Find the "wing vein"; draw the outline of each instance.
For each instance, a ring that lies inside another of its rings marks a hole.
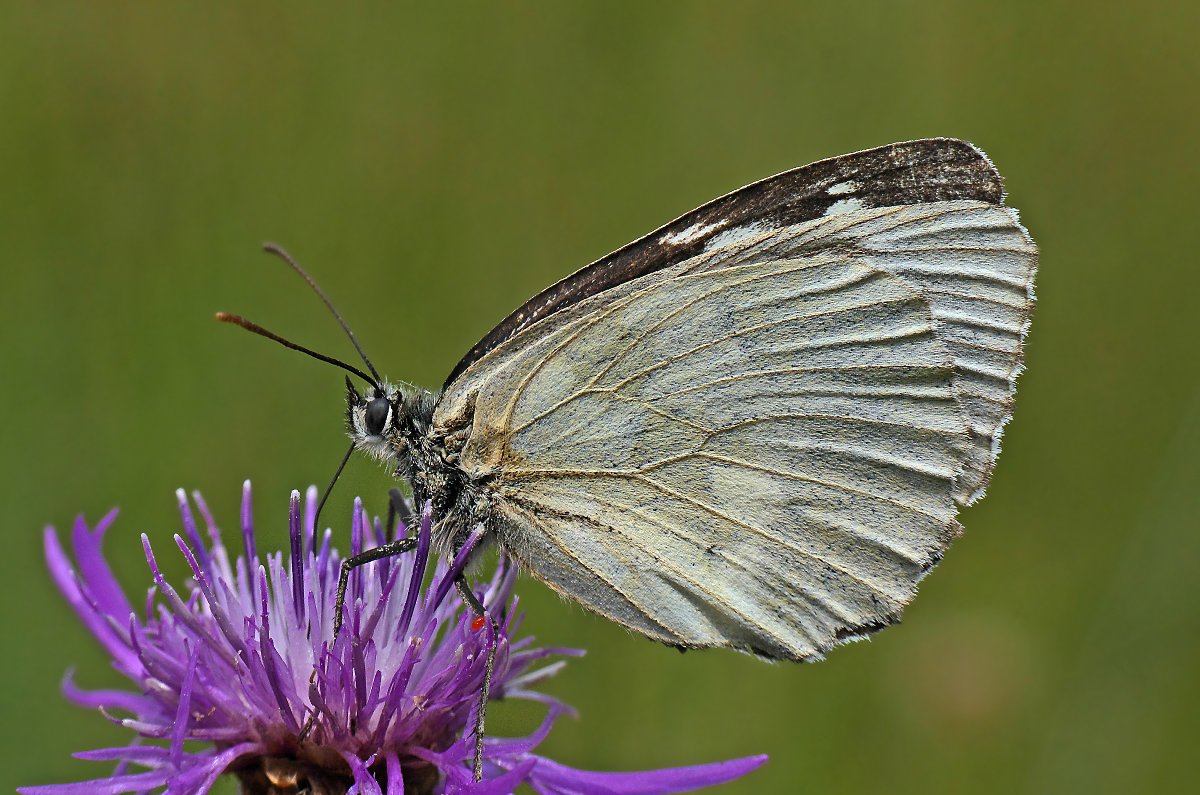
[[[710,387],[752,378],[822,372],[837,372],[863,370],[893,370],[902,369],[900,365],[890,364],[888,365],[858,365],[797,367],[775,368],[739,373],[715,379],[671,392],[658,394],[654,397],[662,399],[675,397],[692,392],[705,390]],[[907,369],[925,369],[950,375],[953,369],[948,365],[939,366],[911,365]]]
[[[526,508],[525,511],[535,523],[541,525],[543,531],[541,535],[556,547],[566,556],[577,563],[581,569],[599,578],[599,574],[582,560],[570,546],[563,544],[556,534],[547,530],[535,512]],[[620,588],[615,584],[605,580],[606,584],[619,594],[645,618],[662,630],[664,634],[679,640],[679,636],[651,616],[647,610],[630,594]],[[521,507],[521,502],[510,499],[509,502]]]
[[[522,496],[517,499],[527,506],[535,506],[539,509],[559,516],[564,519],[582,519],[588,524],[599,527],[619,535],[627,542],[655,560],[660,566],[694,589],[696,594],[710,594],[710,590],[667,557],[661,555],[658,550],[648,547],[639,536],[622,531],[615,525],[550,505],[543,501]],[[647,516],[641,511],[617,505],[593,494],[595,500],[605,506],[618,511],[629,511],[685,542],[694,543],[694,539],[688,537],[677,530]],[[778,634],[745,612],[737,609],[734,605],[726,603],[722,606],[762,635],[778,638]],[[738,559],[725,555],[724,559],[739,566],[747,575],[752,571]],[[645,608],[627,597],[643,611],[649,615]],[[669,584],[678,591],[678,586],[668,580]],[[688,594],[680,592],[685,598],[689,598]],[[843,618],[834,611],[836,617]],[[810,643],[815,639],[808,637]]]
[[[635,380],[665,367],[685,357],[724,342],[756,332],[766,330],[794,321],[835,315],[883,305],[909,303],[919,299],[914,296],[902,296],[895,298],[833,310],[789,316],[735,331],[659,360],[613,385],[613,389],[618,390]],[[933,330],[926,325],[899,329],[895,334],[881,334],[876,336],[844,337],[821,343],[805,344],[779,349],[779,352],[789,353],[804,350],[815,350],[860,342],[881,342],[929,333]]]
[[[827,560],[816,554],[798,547],[784,539],[772,535],[765,530],[751,523],[743,521],[700,500],[682,494],[675,490],[671,489],[652,478],[636,474],[633,478],[648,485],[657,490],[680,501],[690,504],[703,511],[744,529],[772,543],[776,543],[803,557],[813,560],[864,586],[883,597],[890,599],[895,598],[875,583]]]

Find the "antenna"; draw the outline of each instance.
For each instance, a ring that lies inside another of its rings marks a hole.
[[[225,312],[219,312],[214,316],[217,321],[238,326],[246,330],[276,342],[290,349],[298,351],[318,360],[331,364],[359,377],[377,390],[382,389],[378,379],[373,379],[361,370],[336,358],[319,353],[284,338],[243,317]]]
[[[373,384],[377,386],[381,384],[382,380],[373,364],[366,355],[347,323],[329,299],[317,284],[286,250],[277,244],[271,242],[263,243],[263,250],[278,257],[293,269],[308,285],[316,294],[335,318],[347,335],[361,358],[364,362],[374,379]]]

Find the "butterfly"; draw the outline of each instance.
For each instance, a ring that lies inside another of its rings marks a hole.
[[[839,644],[893,624],[961,528],[955,514],[984,494],[1012,408],[1033,303],[1037,248],[1005,200],[1000,176],[983,152],[963,140],[936,138],[898,143],[813,163],[757,182],[703,205],[547,288],[504,319],[460,360],[437,393],[383,381],[364,355],[370,374],[336,361],[369,384],[362,393],[348,382],[346,417],[353,446],[383,461],[408,483],[416,504],[432,503],[437,550],[452,555],[480,534],[549,588],[634,632],[681,649],[728,647],[772,659],[815,660]]]

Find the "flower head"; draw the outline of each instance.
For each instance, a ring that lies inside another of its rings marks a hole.
[[[200,495],[193,497],[207,530],[202,534],[184,492],[178,493],[184,533],[174,538],[194,577],[182,594],[165,580],[146,535],[141,539],[154,582],[140,614],[128,601],[101,553],[101,541],[116,517],[113,511],[91,529],[79,518],[72,529],[73,565],[52,528],[45,535],[46,558],[58,588],[135,689],[84,691],[67,679],[64,694],[75,703],[95,708],[136,734],[129,746],[82,752],[80,758],[119,762],[112,776],[90,782],[22,788],[20,792],[53,795],[137,792],[205,793],[223,772],[238,776],[244,793],[460,793],[503,795],[525,782],[541,793],[677,793],[736,778],[766,761],[762,756],[697,767],[622,774],[592,773],[567,767],[532,753],[568,706],[530,688],[560,670],[563,660],[544,664],[548,658],[580,655],[579,650],[532,647],[532,637],[514,638],[521,622],[512,593],[516,570],[503,564],[478,592],[491,610],[503,609],[498,627],[479,627],[452,587],[468,555],[435,565],[427,588],[431,517],[427,508],[419,524],[417,552],[356,569],[351,577],[341,633],[333,638],[333,612],[341,560],[328,530],[318,538],[314,531],[316,491],[310,488],[302,511],[299,492],[290,498],[290,552],[261,555],[256,548],[247,482],[241,512],[243,554],[232,560]],[[487,738],[484,743],[484,781],[472,780],[472,733],[488,648],[496,649],[492,696],[535,700],[548,705],[540,728],[524,738]],[[351,531],[351,555],[386,541],[380,520],[370,522],[356,500]],[[311,731],[301,731],[314,712]]]

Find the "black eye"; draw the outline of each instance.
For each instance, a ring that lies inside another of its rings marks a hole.
[[[390,403],[386,398],[378,397],[371,400],[367,406],[365,414],[365,423],[368,434],[378,436],[382,434],[390,411]]]

